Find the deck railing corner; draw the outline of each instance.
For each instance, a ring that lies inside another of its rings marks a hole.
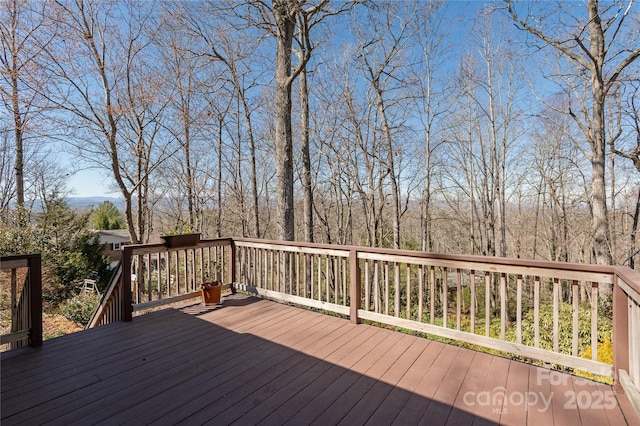
[[[21,347],[26,341],[30,347],[37,347],[42,345],[43,338],[42,315],[42,277],[41,256],[38,252],[32,254],[0,256],[0,270],[11,270],[11,332],[1,336],[0,343],[9,344],[11,348]],[[27,273],[20,292],[18,292],[17,279],[17,271],[21,268],[27,268]]]
[[[640,416],[640,272],[621,267],[614,267],[615,273],[613,295],[613,330],[614,358],[613,363],[615,384],[624,390],[639,416]]]

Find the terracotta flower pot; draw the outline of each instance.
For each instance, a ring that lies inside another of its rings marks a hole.
[[[205,283],[202,287],[202,300],[204,305],[209,305],[216,304],[220,303],[221,297],[222,283]]]

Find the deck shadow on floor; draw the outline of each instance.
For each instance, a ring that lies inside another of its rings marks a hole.
[[[430,399],[249,333],[238,333],[200,318],[201,314],[169,309],[160,313],[135,318],[132,323],[96,328],[90,339],[69,339],[69,344],[59,343],[35,352],[25,351],[26,356],[12,357],[2,362],[2,424],[81,424],[94,423],[135,424],[155,422],[159,424],[229,424],[236,421],[242,424],[286,424],[335,424],[342,422],[349,424],[379,423],[424,424],[496,424],[464,410]],[[222,304],[224,309],[256,303],[251,298],[245,301],[229,301]]]

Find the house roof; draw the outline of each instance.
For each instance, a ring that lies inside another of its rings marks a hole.
[[[119,237],[128,240],[126,241],[130,240],[130,235],[128,230],[126,229],[117,229],[115,230],[96,230],[93,232],[100,234],[100,235],[111,236]]]

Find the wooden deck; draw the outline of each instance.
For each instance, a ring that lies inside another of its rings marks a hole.
[[[312,424],[325,425],[392,424],[405,425],[418,424],[607,425],[640,424],[625,394],[614,393],[614,388],[498,357],[366,325],[355,325],[345,320],[242,295],[227,297],[222,307],[187,306],[180,309],[167,309],[134,318],[133,323],[116,323],[48,341],[39,349],[26,348],[1,354],[1,425],[20,424],[179,424]]]

